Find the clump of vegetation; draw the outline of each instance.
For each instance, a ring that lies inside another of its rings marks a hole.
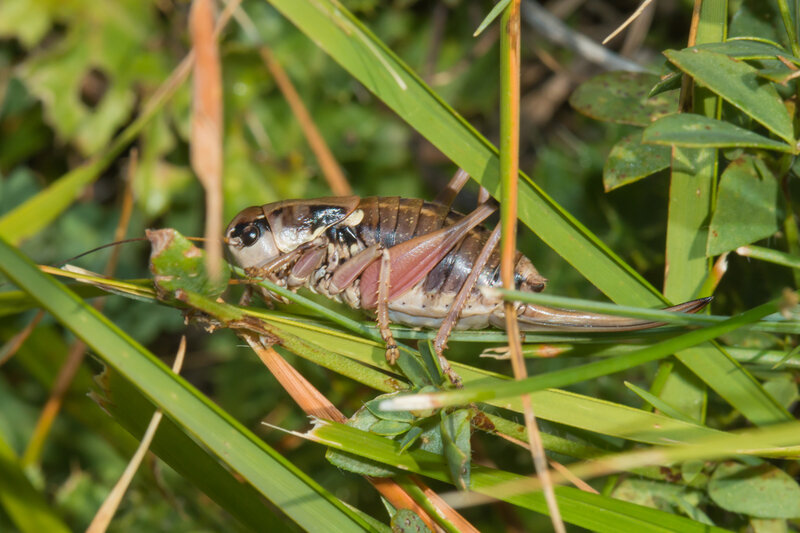
[[[111,529],[176,530],[214,529],[405,530],[535,530],[551,526],[541,478],[533,476],[523,412],[528,394],[542,432],[561,515],[568,528],[607,531],[791,531],[800,528],[798,369],[800,239],[796,214],[800,48],[798,13],[786,0],[701,1],[650,6],[604,50],[595,43],[622,23],[637,5],[552,3],[550,12],[530,0],[489,3],[270,0],[221,3],[209,19],[197,14],[212,3],[118,1],[101,9],[88,0],[42,6],[30,0],[5,0],[0,6],[0,264],[0,529],[43,532],[105,527],[98,512],[142,440],[150,453],[110,518]],[[478,183],[507,206],[515,202],[522,230],[517,245],[550,280],[547,295],[512,295],[530,302],[670,322],[666,328],[638,334],[527,334],[522,341],[530,378],[513,381],[503,331],[456,332],[447,353],[465,386],[455,390],[442,375],[430,344],[436,332],[394,327],[401,348],[398,365],[388,365],[375,323],[341,306],[261,280],[281,300],[268,309],[256,298],[239,305],[243,283],[206,265],[205,254],[181,235],[202,235],[209,217],[227,221],[243,208],[284,199],[353,194],[433,198],[459,166],[475,181],[463,194],[463,212],[473,208]],[[710,314],[669,316],[652,309],[713,294]],[[50,266],[108,242],[145,235],[154,245],[137,241],[75,260],[66,271]],[[521,63],[510,60],[508,24],[521,6]],[[520,130],[518,177],[507,138]],[[520,84],[519,114],[508,89]],[[504,192],[510,168],[519,191]],[[155,430],[154,412],[166,415]]]

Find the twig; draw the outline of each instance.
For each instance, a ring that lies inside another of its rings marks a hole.
[[[535,1],[531,0],[522,0],[522,15],[526,23],[543,36],[551,41],[574,51],[593,63],[598,65],[607,70],[622,70],[636,72],[642,72],[647,70],[638,64],[610,51],[583,35],[574,31]]]
[[[634,13],[625,20],[621,25],[605,38],[602,42],[603,45],[608,44],[607,43],[623,31],[624,29],[638,18],[652,2],[654,0],[644,0],[634,12]]]
[[[11,358],[16,353],[33,331],[44,316],[44,311],[40,309],[23,330],[16,334],[3,345],[0,349],[0,367]]]

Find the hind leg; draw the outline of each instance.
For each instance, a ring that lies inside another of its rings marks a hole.
[[[377,323],[382,337],[386,345],[386,358],[390,365],[394,365],[399,357],[398,347],[394,339],[389,326],[388,308],[390,283],[390,256],[388,250],[383,250],[380,261],[380,270],[378,282],[377,315]]]

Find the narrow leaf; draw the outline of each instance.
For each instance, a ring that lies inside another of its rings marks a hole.
[[[773,140],[748,130],[739,127],[727,122],[695,114],[681,113],[666,116],[658,120],[644,130],[642,140],[646,143],[662,145],[673,145],[696,148],[711,147],[726,148],[730,147],[759,148],[789,153],[793,153],[793,147],[781,142]]]
[[[470,486],[470,474],[471,448],[470,444],[471,428],[470,424],[471,414],[469,409],[461,409],[448,413],[442,412],[441,430],[445,456],[450,473],[452,482],[461,490],[468,490]]]

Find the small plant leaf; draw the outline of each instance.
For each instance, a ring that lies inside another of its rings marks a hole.
[[[681,113],[666,116],[658,120],[644,130],[642,138],[644,143],[663,145],[673,145],[696,148],[711,147],[729,147],[760,148],[790,153],[794,150],[792,146],[763,136],[730,123],[691,113]]]
[[[448,413],[442,412],[441,432],[444,446],[444,453],[453,483],[461,490],[467,490],[470,485],[470,471],[471,449],[470,441],[471,431],[470,421],[471,413],[469,409],[461,409]]]
[[[330,463],[340,469],[359,474],[375,477],[390,477],[395,475],[399,472],[376,461],[345,452],[336,450],[329,448],[326,453],[326,457]],[[362,407],[347,421],[347,425],[364,431],[370,431],[370,427],[381,421],[366,408]]]
[[[379,420],[369,428],[372,433],[384,436],[395,436],[400,435],[408,431],[412,427],[409,423],[387,420]]]
[[[677,112],[678,108],[678,93],[663,93],[653,98],[648,98],[651,88],[661,80],[655,74],[616,71],[601,74],[580,85],[570,98],[570,103],[575,109],[588,116],[602,121],[641,126],[645,126],[662,116]]]
[[[758,76],[757,69],[743,62],[722,54],[696,48],[690,48],[681,51],[669,50],[664,53],[668,59],[679,68],[694,78],[696,82],[712,91],[761,124],[780,138],[793,145],[794,141],[792,120],[775,87]]]
[[[430,530],[422,519],[415,513],[409,509],[399,509],[393,516],[391,520],[392,533],[430,533]]]
[[[759,160],[746,156],[730,163],[721,176],[717,206],[711,221],[707,249],[707,256],[717,255],[770,236],[778,230],[777,205],[779,183],[764,166],[758,164]],[[742,217],[742,213],[747,213],[748,217]]]
[[[221,274],[218,280],[213,281],[208,277],[205,264],[205,254],[174,229],[163,229],[161,230],[147,230],[147,236],[152,246],[150,262],[150,269],[154,276],[154,282],[161,298],[171,298],[175,291],[182,290],[200,294],[207,297],[217,297],[226,289],[230,276],[230,270],[227,263],[223,263]]]
[[[403,452],[416,442],[418,438],[422,435],[423,431],[422,427],[418,426],[413,426],[400,441],[400,451]]]
[[[414,415],[406,411],[384,411],[380,409],[379,404],[384,400],[398,395],[400,393],[393,393],[379,396],[365,403],[365,407],[375,416],[380,419],[389,421],[402,422],[408,424],[413,423],[415,419]]]
[[[671,151],[669,147],[642,144],[642,132],[637,132],[622,139],[612,148],[603,170],[603,178],[604,188],[607,192],[639,180],[669,167]]]
[[[659,80],[649,91],[648,96],[651,98],[671,90],[678,90],[681,86],[683,74],[680,71],[674,70],[661,76]]]
[[[743,39],[735,39],[722,42],[707,43],[696,46],[699,49],[727,55],[734,58],[746,60],[759,60],[776,59],[779,55],[791,61],[800,61],[785,50],[776,43],[766,42],[761,40]]]
[[[767,463],[754,466],[749,466],[730,461],[721,464],[714,472],[708,486],[708,493],[712,500],[723,509],[759,518],[800,518],[800,487],[791,476],[772,465]]]

